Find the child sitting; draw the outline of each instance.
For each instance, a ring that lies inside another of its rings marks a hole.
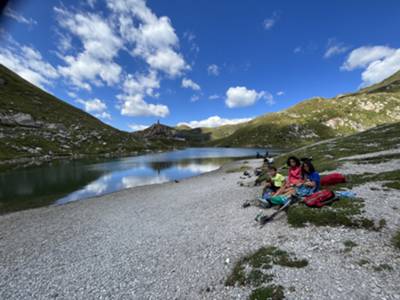
[[[288,179],[284,185],[276,192],[276,195],[279,195],[288,193],[294,186],[301,185],[303,181],[302,176],[302,169],[300,160],[296,157],[292,156],[287,159],[287,166],[289,167],[288,174]]]
[[[267,201],[279,190],[285,185],[285,177],[281,174],[277,172],[277,168],[273,166],[269,166],[268,168],[268,172],[269,178],[267,181],[262,194],[260,201],[264,202],[266,202],[264,204],[270,208],[271,204],[264,201]]]
[[[310,195],[320,190],[320,176],[318,172],[316,172],[314,167],[311,161],[304,161],[302,166],[302,170],[303,178],[304,182],[303,183],[296,186],[291,190],[288,193],[288,195],[296,195],[299,197],[305,197]]]

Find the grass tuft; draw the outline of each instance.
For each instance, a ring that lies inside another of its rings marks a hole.
[[[395,247],[399,250],[400,250],[400,228],[395,234],[392,239],[392,242]]]
[[[342,226],[356,228],[361,228],[369,230],[380,230],[381,228],[375,225],[374,221],[370,219],[361,216],[364,205],[363,201],[359,199],[342,199],[336,202],[331,205],[320,208],[310,208],[302,204],[296,205],[289,208],[288,213],[288,223],[294,227],[303,227],[308,224],[312,224],[316,226],[328,226],[335,227]]]
[[[343,242],[343,243],[345,247],[344,252],[350,252],[354,247],[358,246],[358,244],[350,240],[347,240]]]
[[[393,267],[388,264],[381,264],[373,267],[374,271],[378,272],[387,271],[392,271],[393,269]]]
[[[269,286],[258,288],[254,290],[253,290],[249,297],[250,300],[266,300],[264,299],[279,300],[284,299],[284,289],[282,286],[278,285],[267,285]]]
[[[356,262],[359,266],[363,266],[370,263],[370,261],[366,259],[360,259],[360,260]]]
[[[274,275],[265,272],[273,267],[273,265],[277,265],[294,268],[302,268],[308,265],[308,261],[305,259],[298,259],[287,252],[273,246],[263,247],[255,252],[240,259],[235,265],[231,273],[225,281],[225,286],[233,286],[237,285],[242,286],[248,285],[257,287],[263,283],[272,281]]]

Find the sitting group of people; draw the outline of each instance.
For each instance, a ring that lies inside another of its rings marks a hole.
[[[310,159],[303,159],[301,162],[299,158],[292,156],[287,159],[288,171],[287,179],[281,174],[277,172],[277,168],[271,165],[268,165],[268,173],[269,177],[263,191],[262,196],[259,200],[263,202],[267,208],[273,205],[282,205],[291,197],[300,197],[300,198],[308,196],[320,190],[320,175],[316,171]]]

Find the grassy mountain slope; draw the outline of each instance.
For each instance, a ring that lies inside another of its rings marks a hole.
[[[275,146],[288,148],[298,145],[303,145],[326,139],[362,131],[381,124],[400,121],[400,72],[397,73],[380,83],[352,94],[344,95],[329,99],[321,98],[315,98],[304,101],[288,109],[281,112],[266,114],[247,123],[240,124],[234,133],[217,140],[211,141],[210,145],[219,146]]]
[[[99,120],[88,114],[60,100],[31,84],[0,64],[0,160],[7,160],[20,158],[35,157],[72,156],[90,154],[103,154],[120,155],[140,151],[152,145],[145,146],[143,141],[125,132],[120,131],[103,123]]]
[[[314,163],[320,172],[325,171],[334,170],[344,162],[339,159],[346,157],[371,153],[382,152],[379,158],[381,163],[387,160],[400,158],[400,122],[390,124],[386,124],[375,127],[362,132],[349,135],[348,136],[331,139],[302,147],[287,153],[277,158],[276,165],[280,167],[285,165],[287,157],[293,155],[300,157],[312,157]],[[379,162],[370,159],[363,159],[362,164],[375,163]],[[390,151],[385,154],[384,151]]]

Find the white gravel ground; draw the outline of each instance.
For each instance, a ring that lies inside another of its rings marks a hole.
[[[251,290],[239,288],[224,287],[223,282],[238,258],[265,245],[274,245],[309,260],[309,266],[302,269],[274,267],[276,282],[283,285],[287,299],[400,299],[400,253],[391,246],[390,239],[395,229],[400,227],[400,206],[399,191],[377,189],[379,183],[372,192],[369,186],[359,187],[357,191],[366,201],[366,212],[378,220],[384,217],[389,225],[379,233],[343,228],[311,227],[296,229],[288,227],[284,215],[260,229],[253,220],[258,211],[254,206],[243,210],[240,205],[245,200],[254,198],[260,191],[260,187],[247,187],[238,185],[240,173],[226,173],[225,170],[233,168],[238,162],[226,166],[220,170],[176,183],[170,183],[134,188],[101,197],[60,206],[36,209],[0,216],[0,299],[245,299]],[[359,244],[350,253],[343,253],[345,240],[351,240]],[[382,263],[388,263],[394,270],[377,272],[372,267]],[[371,262],[364,267],[356,264],[362,258]],[[250,166],[255,167],[261,165],[261,160],[250,160]],[[294,292],[289,291],[288,287],[294,287]]]

